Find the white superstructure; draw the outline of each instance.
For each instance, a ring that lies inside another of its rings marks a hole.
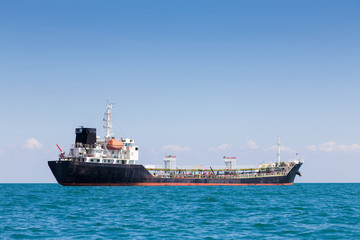
[[[113,108],[113,104],[107,103],[104,119],[104,123],[105,135],[103,140],[100,140],[96,135],[96,129],[92,128],[86,128],[82,127],[76,129],[76,137],[75,144],[72,146],[68,155],[61,151],[60,160],[74,161],[94,163],[119,164],[135,164],[138,159],[139,155],[138,151],[139,147],[134,144],[135,143],[134,139],[127,138],[123,138],[116,140],[111,132],[112,125],[111,120],[111,109]]]
[[[165,156],[164,161],[164,168],[167,169],[175,170],[176,168],[176,156],[174,156],[168,155],[170,156]]]

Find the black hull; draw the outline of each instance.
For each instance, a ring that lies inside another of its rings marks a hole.
[[[151,186],[190,185],[292,185],[302,163],[296,164],[286,176],[243,178],[196,178],[190,179],[186,178],[155,178],[145,169],[143,165],[102,164],[98,163],[91,163],[68,161],[49,161],[48,164],[56,179],[59,184],[67,186]]]

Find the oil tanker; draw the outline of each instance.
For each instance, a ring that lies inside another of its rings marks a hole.
[[[81,127],[75,130],[76,138],[68,153],[63,152],[61,148],[57,145],[60,151],[59,158],[54,161],[48,161],[49,166],[58,183],[65,186],[178,186],[201,185],[205,186],[218,185],[293,185],[296,174],[301,176],[299,170],[303,163],[299,158],[293,161],[280,161],[280,141],[278,138],[278,145],[277,162],[250,166],[236,166],[236,157],[224,157],[224,166],[220,167],[196,167],[190,168],[180,167],[176,165],[176,156],[169,155],[164,158],[164,165],[160,166],[152,165],[145,165],[135,164],[139,156],[139,147],[135,145],[134,140],[129,138],[125,138],[115,139],[111,133],[111,110],[114,105],[107,103],[104,121],[104,126],[106,134],[103,140],[96,136],[96,129]]]

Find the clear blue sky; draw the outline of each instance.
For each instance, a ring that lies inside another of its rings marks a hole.
[[[56,159],[58,154],[55,143],[67,150],[74,140],[74,128],[81,125],[98,128],[98,135],[103,136],[102,120],[106,99],[116,104],[113,110],[114,136],[133,137],[141,149],[139,162],[145,164],[161,164],[165,154],[177,154],[179,165],[221,165],[223,155],[237,155],[239,164],[275,161],[277,152],[271,148],[276,142],[276,137],[281,136],[284,148],[282,160],[294,158],[297,151],[305,161],[302,171],[303,177],[296,182],[360,182],[360,176],[357,170],[360,166],[360,1],[185,1],[0,1],[0,8],[0,134],[0,182],[55,182],[46,161]]]

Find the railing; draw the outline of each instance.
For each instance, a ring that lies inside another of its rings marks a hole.
[[[220,175],[214,174],[193,174],[195,175],[189,174],[182,174],[162,173],[158,174],[154,173],[153,174],[154,177],[161,178],[176,178],[193,179],[197,178],[202,179],[200,178],[213,179],[227,179],[248,178],[257,178],[268,177],[285,176],[287,175],[289,171],[282,171],[282,172],[262,173],[250,173],[242,174],[244,173],[236,174],[218,174]]]
[[[153,171],[178,172],[176,171],[187,172],[205,172],[209,171],[213,172],[222,171],[220,172],[227,171],[231,172],[256,171],[275,171],[290,168],[295,165],[280,167],[267,167],[253,166],[238,168],[234,168],[232,169],[224,167],[216,168],[188,168],[182,168],[178,167],[175,169],[165,168],[162,166],[145,165],[144,167],[148,170]]]
[[[256,166],[256,168],[252,166],[246,166],[246,168],[228,169],[193,169],[173,169],[155,168],[156,166],[152,165],[153,168],[147,168],[154,177],[163,178],[192,178],[190,179],[199,178],[225,178],[229,179],[234,178],[248,178],[267,177],[282,176],[286,176],[295,165],[297,163],[291,163],[287,166],[265,167]]]
[[[177,166],[176,168],[172,169],[168,169],[164,168],[164,165],[144,165],[145,168],[149,170],[166,171],[212,171],[234,171],[251,170],[258,169],[261,167],[258,165],[246,165],[238,166],[235,168],[228,168],[225,166],[213,166],[215,167],[209,166],[196,166],[192,167],[188,166]]]

